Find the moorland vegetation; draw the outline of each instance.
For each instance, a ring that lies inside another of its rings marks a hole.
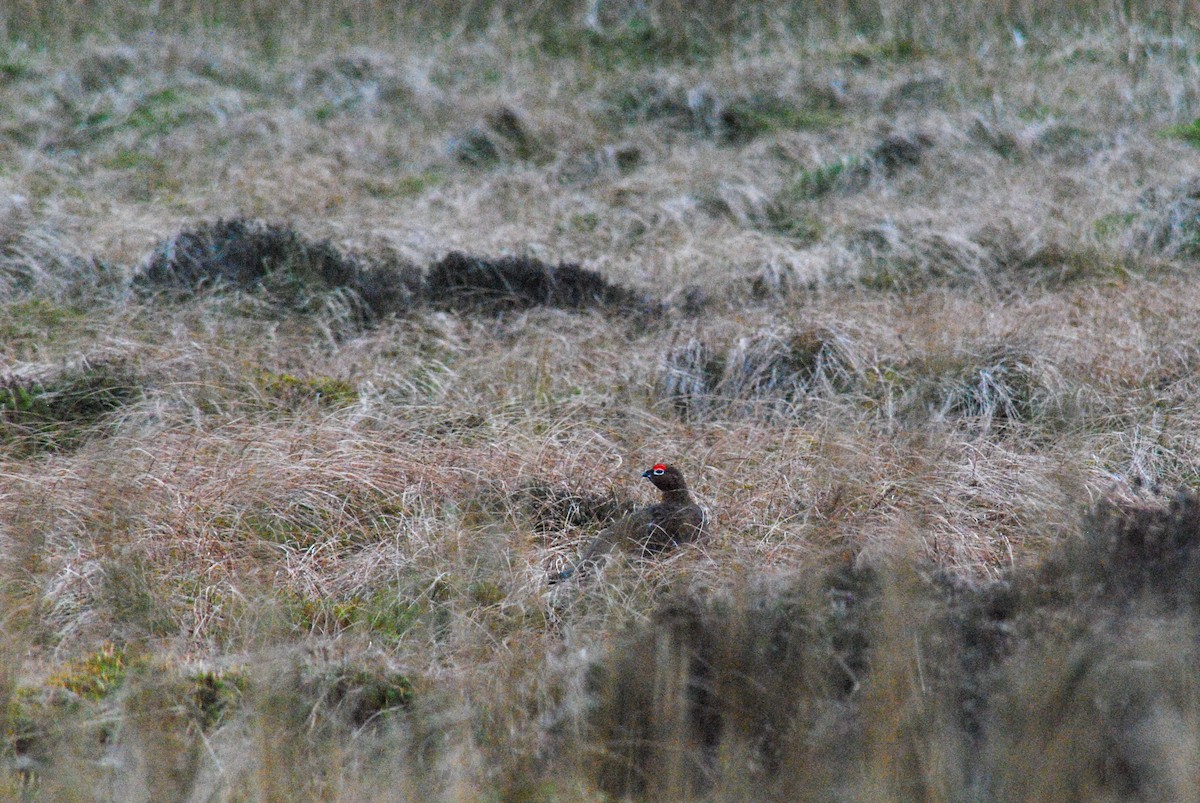
[[[1193,2],[720,2],[388,3],[196,0],[86,4],[8,0],[0,15],[0,798],[41,800],[734,799],[1155,800],[1200,798],[1200,585],[1200,283],[1200,41]],[[708,517],[706,538],[650,560],[621,556],[595,576],[547,585],[599,533],[655,497],[638,475],[658,461],[679,465]]]

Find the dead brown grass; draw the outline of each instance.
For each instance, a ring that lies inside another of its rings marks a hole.
[[[103,15],[16,1],[0,16],[0,575],[0,690],[6,718],[0,796],[45,799],[597,799],[606,794],[656,798],[1017,799],[1194,798],[1193,587],[1145,591],[1187,563],[1196,528],[1153,494],[1200,477],[1197,392],[1194,147],[1181,133],[1200,114],[1189,4],[959,4],[953,15],[902,3],[826,3],[793,20],[782,4],[581,3],[472,5],[212,3],[110,4]],[[615,561],[598,581],[548,589],[544,580],[621,511],[654,496],[638,474],[660,459],[681,465],[713,524],[710,538],[659,561]],[[1123,500],[1107,520],[1083,515],[1105,497]],[[1172,545],[1174,558],[1140,551],[1140,536]]]

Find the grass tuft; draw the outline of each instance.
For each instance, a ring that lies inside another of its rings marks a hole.
[[[862,386],[865,373],[856,344],[846,335],[820,328],[810,328],[794,331],[767,330],[741,339],[723,354],[717,353],[702,342],[694,339],[667,354],[660,385],[662,393],[683,416],[690,419],[711,412],[740,412],[767,415],[779,411],[798,413],[809,399],[850,392]]]
[[[112,644],[106,644],[100,650],[64,671],[51,675],[46,682],[48,686],[62,688],[86,700],[94,701],[107,697],[120,688],[127,674],[128,664],[125,650]]]
[[[549,265],[535,258],[508,257],[492,260],[469,256],[460,252],[452,252],[431,267],[426,282],[427,293],[436,306],[465,310],[508,311],[543,305],[573,309],[595,308],[617,314],[653,315],[661,310],[661,303],[643,293],[611,282],[599,273],[571,263]]]
[[[1188,180],[1169,188],[1154,188],[1143,194],[1139,201],[1136,220],[1127,230],[1126,239],[1127,246],[1136,253],[1174,258],[1190,258],[1200,254],[1200,182]]]
[[[1189,123],[1184,123],[1171,126],[1163,130],[1162,135],[1171,138],[1177,139],[1195,147],[1200,147],[1200,119]]]
[[[0,443],[7,444],[19,454],[75,447],[95,431],[109,415],[135,402],[143,393],[144,381],[124,358],[101,358],[91,361],[83,360],[37,377],[12,373],[0,378]]]

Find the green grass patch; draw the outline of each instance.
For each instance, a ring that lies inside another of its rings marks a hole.
[[[801,170],[775,195],[767,206],[764,224],[761,228],[803,243],[815,242],[824,234],[824,228],[819,218],[810,207],[811,202],[844,187],[848,188],[865,179],[869,168],[865,160],[855,157],[845,159]]]
[[[140,100],[125,120],[125,124],[146,136],[160,136],[168,133],[188,121],[192,115],[186,106],[183,96],[171,87],[147,95]]]
[[[711,57],[712,49],[702,36],[672,30],[656,25],[644,18],[634,17],[623,24],[604,31],[588,28],[580,30],[571,26],[554,26],[540,39],[539,53],[553,58],[569,60],[584,60],[602,69],[614,69],[651,66],[674,62],[691,63],[707,61]]]
[[[243,671],[235,669],[220,670],[208,669],[193,673],[188,679],[191,689],[191,696],[197,718],[202,729],[206,732],[210,732],[226,720],[230,712],[236,709],[241,702],[248,686],[248,680]]]
[[[102,128],[107,126],[113,119],[112,113],[108,111],[96,111],[88,114],[79,121],[79,125],[84,128]]]
[[[569,229],[581,233],[593,233],[599,226],[601,221],[599,215],[595,213],[579,213],[571,216],[568,221]]]
[[[1061,287],[1078,282],[1106,282],[1121,281],[1130,278],[1130,264],[1120,254],[1085,247],[1070,249],[1048,248],[1037,254],[1021,267],[1038,279],[1040,284],[1054,288]]]
[[[323,123],[349,112],[361,106],[364,99],[358,95],[353,95],[334,102],[326,102],[314,108],[311,113],[315,121]]]
[[[0,340],[8,349],[28,343],[43,343],[52,338],[59,339],[67,332],[87,323],[89,319],[86,313],[74,307],[66,306],[41,298],[33,298],[0,306]]]
[[[326,515],[320,511],[310,508],[289,510],[287,516],[269,510],[253,511],[238,518],[235,524],[237,532],[246,537],[298,549],[307,549],[329,540],[325,531]],[[215,523],[219,525],[234,524],[219,518]]]
[[[87,700],[96,701],[106,697],[119,688],[125,679],[130,662],[124,648],[108,643],[81,661],[74,663],[50,676],[46,681],[46,685],[65,689]]]
[[[141,170],[160,171],[164,169],[166,163],[160,158],[135,149],[123,149],[104,159],[102,163],[104,167],[115,170]]]
[[[406,175],[396,181],[396,193],[402,197],[412,197],[420,195],[428,190],[444,184],[446,176],[437,172],[428,171],[422,173]]]
[[[1113,213],[1100,217],[1093,223],[1092,227],[1096,235],[1104,239],[1109,239],[1122,236],[1137,219],[1136,213],[1128,212],[1123,213]]]
[[[772,95],[755,95],[731,101],[721,113],[722,138],[732,143],[742,143],[770,133],[787,130],[825,130],[842,122],[841,116],[829,110],[808,108],[791,102],[787,99]]]
[[[1020,107],[1017,112],[1017,117],[1021,120],[1027,122],[1041,122],[1060,115],[1063,112],[1045,103],[1032,103]]]
[[[485,607],[494,606],[503,602],[507,595],[499,585],[490,581],[476,581],[469,585],[467,591],[471,600],[480,606]]]
[[[414,198],[445,183],[445,175],[436,171],[426,171],[395,177],[371,177],[364,180],[361,185],[362,191],[370,197],[380,199]]]
[[[1200,119],[1188,123],[1175,125],[1164,129],[1161,133],[1164,137],[1175,139],[1185,142],[1193,147],[1200,148]]]
[[[340,599],[308,596],[296,590],[286,589],[273,595],[273,601],[279,605],[286,624],[293,630],[303,632],[335,633],[350,628],[353,624],[357,603],[356,599]]]
[[[414,699],[414,685],[407,675],[396,672],[377,672],[362,668],[357,668],[338,678],[333,690],[336,697],[347,696],[353,692],[355,697],[355,703],[352,715],[354,723],[360,727],[376,716],[389,710],[407,707]]]
[[[427,608],[419,602],[402,596],[392,588],[380,590],[357,600],[352,614],[353,624],[394,642],[414,627]]]
[[[177,633],[179,625],[170,608],[171,602],[179,600],[148,559],[138,554],[104,560],[100,596],[115,626],[125,633],[147,634],[158,637],[168,637]]]
[[[288,625],[294,629],[307,632],[337,633],[343,631],[366,631],[375,639],[388,643],[395,643],[417,626],[422,617],[430,612],[430,605],[426,602],[410,598],[393,588],[383,588],[366,595],[355,595],[343,598],[328,598],[303,596],[295,592],[282,593],[277,598],[281,605]]]
[[[29,65],[21,61],[0,57],[0,85],[16,82],[33,75],[34,71]]]
[[[774,203],[767,208],[765,229],[794,241],[798,244],[806,244],[818,241],[824,233],[824,227],[817,216],[795,203]]]
[[[915,61],[929,56],[929,52],[913,39],[904,37],[897,37],[851,49],[847,54],[847,59],[856,66],[863,67],[879,62],[890,63],[903,63]]]
[[[77,444],[105,416],[140,398],[142,392],[140,380],[121,360],[112,360],[69,367],[52,376],[38,379],[25,378],[14,375],[0,376],[0,444],[7,443],[24,452],[59,449]]]
[[[866,166],[865,161],[857,157],[849,157],[838,161],[823,164],[799,172],[785,192],[795,198],[814,199],[829,194],[843,184],[850,178],[862,172]]]
[[[260,370],[255,378],[255,384],[264,397],[289,409],[309,404],[315,404],[326,407],[341,407],[351,405],[358,401],[359,396],[356,388],[346,381],[324,376],[308,377],[300,377],[290,374]]]

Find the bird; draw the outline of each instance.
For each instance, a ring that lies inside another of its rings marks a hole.
[[[638,510],[609,527],[594,539],[582,556],[574,565],[549,577],[547,582],[551,585],[565,581],[574,576],[582,577],[594,569],[616,548],[630,549],[644,556],[665,552],[679,545],[697,540],[703,533],[705,518],[702,510],[692,499],[682,474],[676,467],[658,462],[640,475],[652,483],[662,494],[661,502]]]

